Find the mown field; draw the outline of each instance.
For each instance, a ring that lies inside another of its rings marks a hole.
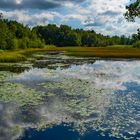
[[[67,55],[71,56],[84,57],[88,57],[105,58],[140,58],[140,49],[136,48],[131,48],[131,46],[122,46],[119,45],[115,46],[110,46],[102,48],[103,47],[63,47],[47,46],[44,48],[32,49],[16,50],[10,51],[6,51],[0,50],[0,62],[15,62],[24,61],[26,60],[28,56],[32,55],[33,53],[40,52],[46,53],[52,51],[62,51]]]

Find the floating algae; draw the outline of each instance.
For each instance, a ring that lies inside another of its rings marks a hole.
[[[42,98],[42,94],[40,94],[36,92],[32,89],[28,89],[23,86],[24,85],[19,84],[5,83],[2,87],[1,85],[0,92],[0,101],[3,102],[7,102],[5,103],[11,102],[15,102],[21,106],[28,105],[39,105],[41,102]]]
[[[2,140],[19,138],[23,133],[25,128],[35,128],[39,130],[63,123],[71,124],[72,122],[74,128],[83,134],[89,129],[95,131],[101,132],[103,136],[107,134],[111,137],[122,139],[139,139],[135,135],[140,133],[140,93],[139,95],[140,87],[140,61],[135,61],[125,62],[119,61],[98,61],[93,64],[73,65],[66,69],[58,68],[55,70],[46,68],[42,69],[37,69],[37,68],[26,71],[20,74],[5,74],[5,72],[0,72],[0,81],[2,81],[0,88],[0,111],[1,115],[0,122],[0,129],[5,137],[0,137]]]

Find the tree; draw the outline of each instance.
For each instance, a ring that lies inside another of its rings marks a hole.
[[[84,33],[82,36],[82,45],[85,46],[92,47],[96,46],[97,40],[96,42],[97,38],[96,40],[96,35],[95,35],[92,33]]]
[[[136,30],[138,31],[138,38],[140,41],[140,29]]]
[[[132,3],[128,6],[126,6],[127,12],[125,14],[126,19],[129,21],[135,21],[135,17],[139,17],[140,19],[140,0],[136,0],[136,1]]]
[[[0,20],[3,19],[3,15],[4,14],[0,13]]]
[[[31,48],[37,48],[44,47],[44,41],[41,40],[38,36],[36,32],[36,31],[31,30],[29,27],[23,25],[23,24],[16,22],[18,21],[7,20],[9,19],[4,19],[2,14],[0,14],[0,49],[6,50],[15,49],[22,48],[20,49]]]
[[[130,21],[134,22],[136,17],[140,18],[140,0],[136,0],[136,1],[131,3],[130,5],[126,7],[127,11],[125,14],[126,19],[129,21]],[[132,35],[132,39],[133,47],[137,48],[135,47],[140,48],[140,29],[136,30],[139,32],[136,34],[134,34]]]
[[[77,33],[73,31],[72,31],[68,33],[66,37],[64,47],[65,45],[68,46],[80,46],[81,45],[81,41]]]

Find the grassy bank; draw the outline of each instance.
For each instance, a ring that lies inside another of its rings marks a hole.
[[[2,51],[4,52],[0,52],[0,62],[14,62],[25,61],[26,60],[26,56],[23,55],[15,51],[10,52],[8,51]]]
[[[129,47],[131,46],[109,46],[105,48],[95,48],[89,47],[91,48],[83,47],[61,47],[47,46],[46,48],[30,49],[19,50],[11,51],[0,51],[0,62],[15,62],[24,61],[28,58],[27,57],[34,53],[39,52],[46,52],[46,53],[50,51],[64,51],[66,55],[72,56],[83,57],[90,57],[107,58],[140,58],[140,49],[134,48]]]
[[[106,48],[88,48],[90,49],[84,48],[79,48],[78,50],[78,48],[70,50],[69,50],[65,53],[68,55],[82,57],[91,57],[106,58],[140,58],[140,49],[132,48],[117,48],[110,47]]]
[[[14,62],[12,63],[17,62],[28,60],[27,59],[28,57],[37,52],[45,52],[49,51],[49,47],[45,48],[40,49],[42,48],[28,49],[16,50],[12,50],[8,51],[0,50],[0,60],[1,64],[3,61],[4,63],[9,62]],[[57,49],[56,49],[52,51],[57,51]]]

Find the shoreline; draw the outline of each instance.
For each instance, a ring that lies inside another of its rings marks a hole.
[[[58,53],[62,53],[62,51],[65,55],[78,57],[93,58],[96,60],[122,60],[140,60],[140,49],[138,48],[112,48],[114,47],[108,48],[109,47],[105,48],[99,47],[100,48],[80,47],[49,47],[51,48],[47,47],[49,48],[45,48],[39,49],[41,48],[33,49],[26,49],[22,50],[0,51],[0,63],[13,63],[17,62],[26,61],[28,57],[32,56],[35,53],[52,53],[52,55],[54,55]]]

